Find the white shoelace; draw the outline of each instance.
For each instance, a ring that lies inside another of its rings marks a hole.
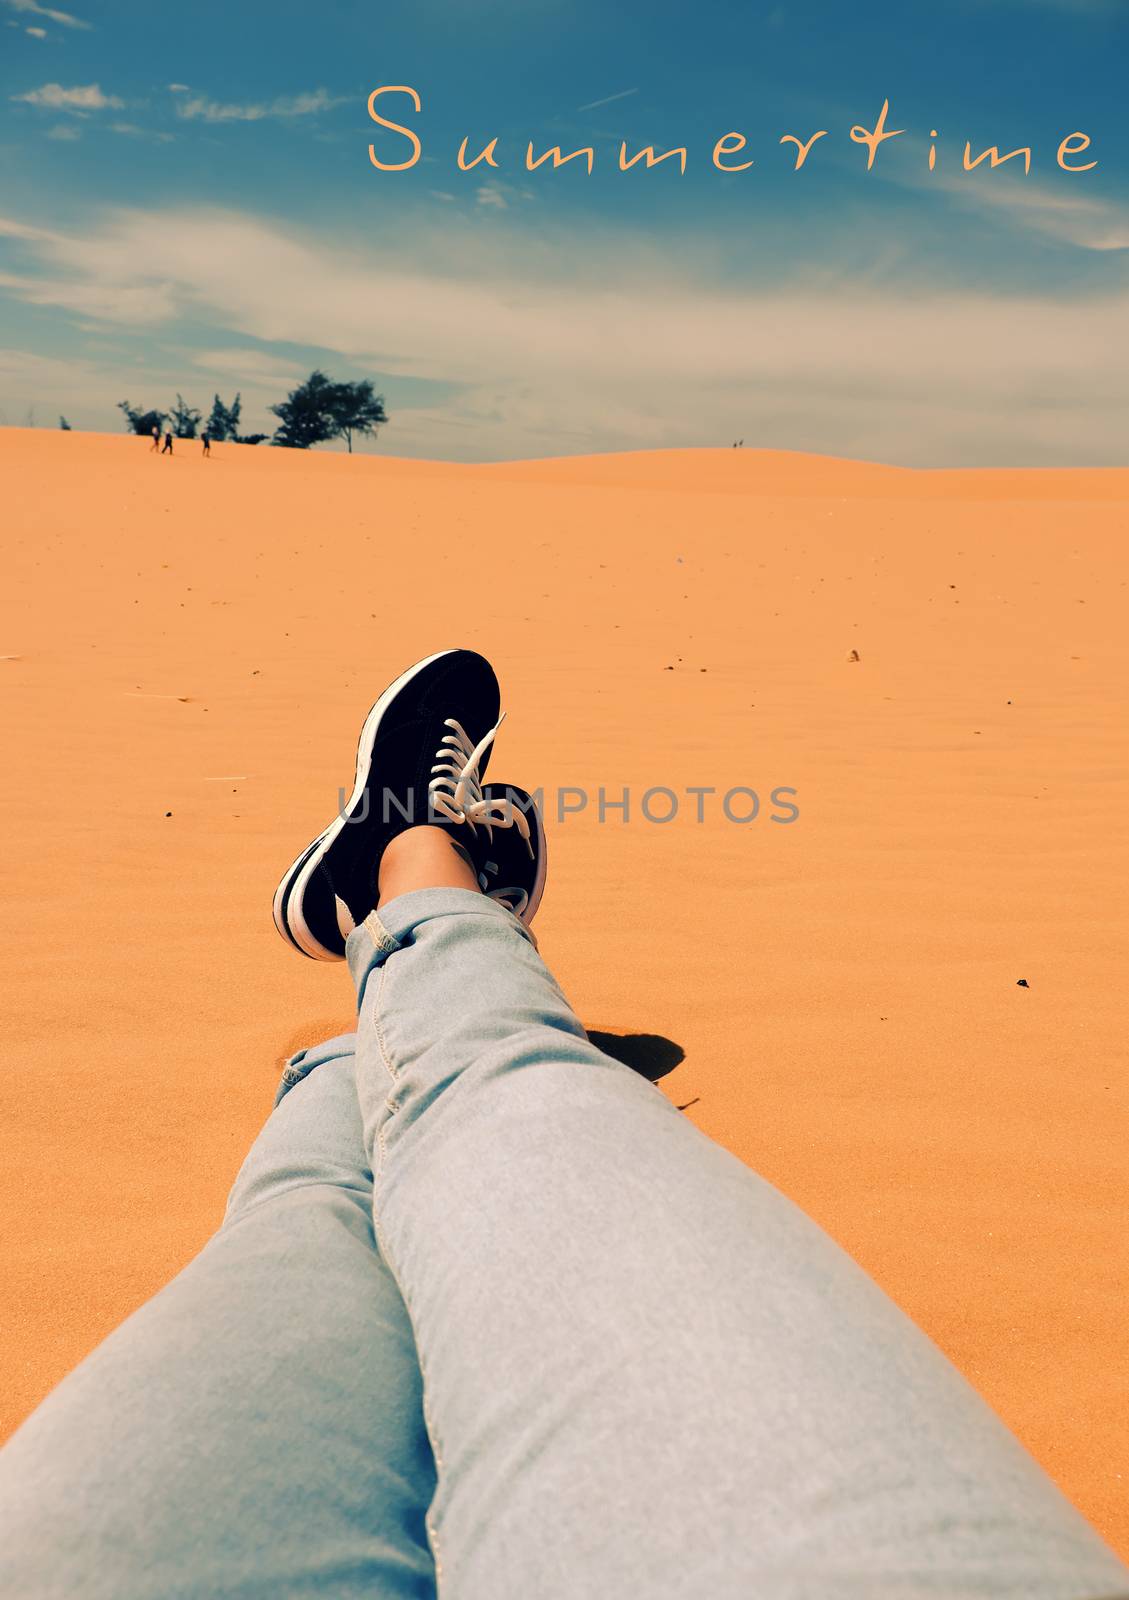
[[[486,821],[487,803],[482,795],[479,763],[494,741],[505,713],[476,746],[459,722],[452,718],[445,719],[444,726],[450,730],[443,738],[435,756],[429,788],[430,806],[434,812],[454,822],[470,822],[473,828],[479,821]]]
[[[485,873],[479,876],[480,885],[486,896],[503,904],[516,916],[520,918],[529,902],[529,897],[526,891],[517,886],[493,889],[487,889],[488,878]]]
[[[429,806],[432,812],[458,823],[468,822],[473,830],[482,825],[491,839],[494,827],[506,829],[515,827],[528,846],[531,859],[534,853],[527,815],[508,797],[487,798],[483,795],[479,767],[484,755],[491,746],[505,716],[503,712],[494,727],[475,745],[462,725],[454,718],[445,719],[444,726],[450,730],[443,738],[437,751],[429,785]],[[490,861],[479,875],[480,886],[489,898],[499,900],[519,916],[528,903],[528,894],[519,887],[487,889],[488,873],[495,877],[499,870],[497,863]],[[335,896],[337,921],[343,939],[355,928],[355,921],[347,905],[339,896]]]
[[[452,821],[468,823],[473,830],[482,826],[492,840],[494,828],[516,828],[526,844],[531,857],[534,853],[529,823],[525,813],[508,797],[487,797],[483,794],[479,766],[486,752],[492,745],[505,713],[476,745],[456,718],[445,719],[444,726],[449,730],[436,753],[429,789],[430,809]],[[519,886],[488,888],[489,879],[499,873],[498,863],[488,861],[479,877],[480,886],[487,896],[506,905],[517,917],[528,906],[529,894]]]
[[[498,863],[487,859],[479,876],[479,884],[486,896],[503,904],[516,916],[521,917],[529,903],[529,893],[518,885],[489,888],[490,881],[499,877],[501,869]],[[509,797],[494,800],[491,804],[496,809],[492,818],[494,825],[505,827],[516,827],[526,844],[531,860],[535,855],[527,816]]]
[[[491,838],[493,827],[516,828],[533,854],[528,821],[524,813],[507,797],[488,798],[483,795],[479,765],[492,744],[504,718],[504,712],[493,728],[475,745],[466,731],[455,718],[445,719],[444,726],[450,730],[444,737],[437,752],[429,787],[430,804],[433,811],[454,822],[469,822],[473,828],[484,826]]]
[[[529,903],[529,893],[519,885],[489,887],[491,880],[499,877],[501,868],[494,860],[487,860],[478,876],[479,885],[485,896],[504,904],[516,916],[520,917]],[[506,825],[516,826],[525,839],[531,858],[534,853],[526,816],[515,810],[513,821]]]

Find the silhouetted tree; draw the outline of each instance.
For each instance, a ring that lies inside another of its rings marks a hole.
[[[170,418],[173,431],[176,437],[184,439],[193,439],[197,437],[197,431],[201,418],[201,411],[186,404],[182,397],[178,392],[175,404],[171,409]]]
[[[168,417],[167,412],[150,409],[142,412],[131,406],[127,399],[117,404],[125,416],[127,430],[138,435],[151,436],[154,428],[162,429]]]
[[[238,392],[230,407],[224,405],[217,393],[214,397],[213,406],[207,424],[207,430],[211,438],[218,441],[229,440],[239,442],[239,427],[241,416],[241,396]]]
[[[322,371],[315,369],[306,381],[292,390],[284,401],[269,408],[280,420],[280,427],[276,430],[273,442],[279,446],[304,449],[336,437],[339,431],[334,412],[334,404],[337,387]]]
[[[353,434],[364,435],[375,435],[377,428],[388,420],[382,396],[374,394],[372,381],[364,380],[359,382],[334,384],[331,405],[338,435],[346,438],[349,453],[352,453]]]
[[[214,396],[213,405],[206,424],[206,431],[213,441],[225,441],[228,436],[228,412],[217,392]]]
[[[68,420],[64,416],[60,414],[59,419],[59,428],[63,431],[72,431],[71,425]]]
[[[336,383],[319,370],[314,370],[305,382],[290,392],[285,401],[269,409],[280,418],[281,425],[276,431],[273,444],[294,448],[304,448],[339,437],[345,437],[351,452],[353,434],[373,434],[379,425],[388,420],[382,396],[375,395],[370,381]]]

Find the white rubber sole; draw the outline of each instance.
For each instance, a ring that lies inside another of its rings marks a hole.
[[[322,837],[320,834],[291,865],[278,884],[272,901],[272,911],[274,922],[280,934],[295,948],[299,948],[289,929],[286,916],[286,905],[297,869],[304,864],[307,852],[318,845]]]
[[[534,805],[537,828],[536,853],[537,869],[533,886],[529,893],[529,899],[520,919],[527,927],[531,924],[542,900],[547,878],[547,837],[540,808]]]
[[[367,784],[372,755],[382,717],[398,694],[416,675],[436,661],[455,652],[448,648],[417,662],[398,677],[381,695],[369,711],[359,735],[354,789],[344,809],[314,842],[293,861],[276,889],[273,905],[274,920],[279,932],[309,958],[324,961],[340,961],[342,957],[322,945],[311,932],[301,912],[302,897],[313,874],[363,798]]]

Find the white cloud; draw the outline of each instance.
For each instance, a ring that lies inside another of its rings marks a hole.
[[[80,129],[73,124],[58,124],[47,130],[46,137],[58,141],[75,141],[81,138]]]
[[[69,278],[31,277],[17,273],[0,272],[0,289],[7,288],[25,304],[57,308],[95,321],[121,325],[128,328],[151,327],[168,322],[177,313],[178,301],[171,287],[160,283],[117,283]]]
[[[46,39],[48,33],[45,29],[38,27],[26,27],[25,31],[28,35],[41,40]]]
[[[14,101],[26,103],[38,107],[82,113],[110,108],[121,109],[125,103],[118,97],[105,95],[98,84],[67,88],[57,83],[52,82],[30,91],[9,97]]]
[[[747,440],[751,443],[871,457],[910,464],[1124,460],[1122,351],[1129,346],[1129,293],[1086,298],[923,288],[912,273],[876,289],[848,275],[774,288],[721,280],[703,260],[674,267],[656,242],[623,230],[586,230],[582,248],[568,231],[540,229],[534,238],[498,218],[446,213],[442,228],[422,219],[375,245],[354,248],[340,236],[329,242],[245,214],[177,210],[117,213],[90,234],[65,237],[14,223],[5,229],[33,259],[33,268],[0,278],[13,297],[113,325],[181,330],[195,318],[250,340],[314,347],[381,378],[394,417],[388,446],[410,453],[500,456]],[[397,410],[396,376],[435,380],[455,387],[442,409]],[[207,352],[210,374],[253,372],[252,352]],[[277,367],[258,366],[263,381],[284,382],[294,371],[281,356]]]
[[[41,5],[37,0],[4,0],[8,7],[21,14],[29,14],[50,20],[61,26],[74,29],[89,30],[92,24],[70,13]]]
[[[1088,191],[1096,174],[1069,174],[1056,172],[1051,182],[1024,175],[1022,160],[995,170],[986,164],[969,173],[959,169],[927,173],[924,157],[927,146],[923,141],[907,138],[907,145],[917,144],[922,159],[917,172],[911,175],[888,164],[881,172],[882,181],[926,198],[940,194],[961,209],[976,211],[1012,227],[1054,238],[1082,249],[1102,252],[1129,248],[1129,209],[1124,202],[1107,199]],[[1097,152],[1088,148],[1072,158],[1080,163],[1096,159]]]
[[[1004,211],[1018,225],[1089,250],[1102,251],[1129,249],[1129,210],[1125,206],[1079,193],[1068,193],[1018,177],[1003,177],[986,172],[978,178],[970,175],[940,179],[937,185],[962,205],[988,211]]]
[[[110,125],[111,131],[126,136],[141,138],[156,142],[173,142],[174,136],[166,132],[147,129],[132,123],[124,122],[115,122]]]
[[[210,377],[231,380],[246,387],[253,384],[276,385],[292,384],[304,376],[301,364],[260,349],[230,348],[222,350],[210,350],[195,352],[191,358],[192,364],[204,370]]]
[[[210,373],[195,379],[180,351],[149,352],[141,362],[117,361],[108,350],[52,358],[32,351],[0,348],[0,423],[22,424],[30,408],[50,427],[60,411],[77,427],[124,433],[123,419],[115,406],[125,396],[142,405],[167,406],[178,391],[208,414],[214,389]],[[272,431],[278,420],[270,416],[266,407],[281,396],[278,380],[261,387],[253,377],[244,382],[223,384],[224,398],[231,399],[234,387],[242,387],[244,429]]]
[[[45,246],[55,243],[64,244],[66,241],[64,236],[36,226],[22,223],[14,219],[0,216],[0,238],[9,238],[38,243]]]
[[[178,116],[187,119],[198,119],[214,123],[237,121],[253,122],[268,119],[286,119],[320,113],[343,103],[343,97],[333,97],[324,88],[291,96],[279,97],[269,102],[245,103],[219,103],[201,94],[177,105]],[[176,92],[183,92],[183,86],[169,86]]]
[[[638,88],[630,88],[593,101],[576,108],[577,113],[593,110],[635,95],[639,92]]]
[[[189,92],[189,86],[185,84],[175,82],[167,84],[167,88],[169,92],[176,94]]]
[[[534,201],[537,197],[535,191],[528,188],[520,188],[497,179],[490,179],[478,187],[474,194],[477,205],[488,209],[507,210],[512,200]],[[439,197],[444,197],[441,192],[430,191],[434,194],[439,193]],[[455,196],[445,196],[453,199]]]
[[[63,412],[78,426],[98,426],[116,429],[121,417],[113,410],[117,400],[129,391],[129,379],[113,369],[80,357],[56,358],[22,350],[0,348],[0,423],[20,425],[31,409],[50,426],[57,414]]]

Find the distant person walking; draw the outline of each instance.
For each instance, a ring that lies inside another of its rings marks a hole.
[[[210,434],[206,431],[201,435],[203,448],[202,452],[205,457],[210,456]]]
[[[173,453],[173,435],[170,428],[164,435],[164,442],[160,454]]]
[[[154,425],[152,432],[152,439],[151,452],[159,452],[161,439],[161,430],[159,425]]]

